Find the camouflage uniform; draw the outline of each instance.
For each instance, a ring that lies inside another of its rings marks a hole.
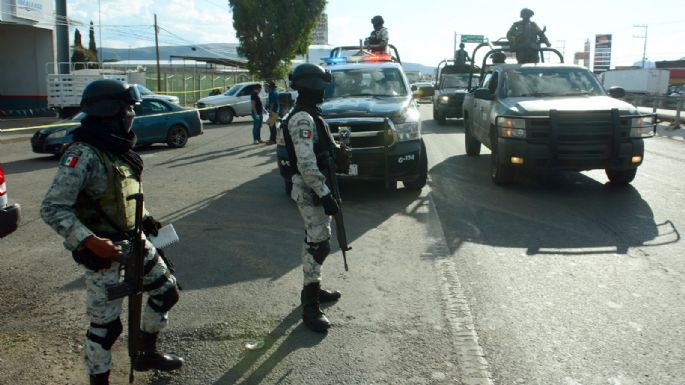
[[[41,208],[41,215],[44,221],[64,237],[64,247],[72,252],[81,247],[85,239],[96,232],[85,226],[75,209],[79,195],[85,192],[94,197],[106,192],[111,181],[106,168],[96,150],[88,145],[77,142],[70,146],[63,157],[55,177],[43,201]],[[111,367],[111,345],[114,341],[107,341],[107,337],[112,338],[111,326],[117,324],[116,328],[121,333],[119,319],[121,309],[122,299],[107,301],[106,288],[119,283],[122,279],[120,264],[112,260],[111,265],[95,271],[84,266],[86,289],[86,310],[90,323],[85,344],[85,363],[89,375],[107,372]],[[140,328],[146,333],[157,333],[168,324],[168,307],[164,300],[170,290],[176,291],[176,280],[152,244],[146,240],[145,245],[145,269],[144,284],[149,295]],[[122,162],[115,162],[118,167],[126,167]],[[119,335],[115,332],[114,340]]]
[[[387,51],[387,46],[389,42],[389,37],[388,30],[386,27],[382,27],[377,30],[375,29],[371,32],[369,37],[365,39],[365,45],[371,45],[378,46],[372,49],[375,52],[383,52],[383,53]]]
[[[548,46],[550,46],[550,42],[536,23],[529,20],[523,20],[514,22],[507,33],[507,39],[510,41],[512,48],[516,53],[518,63],[538,63],[540,59],[539,48],[539,42],[545,43]]]
[[[309,243],[318,243],[326,241],[331,238],[330,216],[326,215],[321,205],[315,205],[313,193],[318,197],[323,197],[331,192],[325,183],[326,177],[320,172],[313,146],[321,141],[320,135],[313,117],[305,111],[300,111],[289,117],[288,129],[293,145],[297,159],[297,166],[300,173],[292,176],[293,188],[290,196],[296,203],[304,222],[306,234],[306,243],[304,244],[302,256],[304,277],[304,285],[321,281],[321,265],[317,263],[309,251]],[[334,142],[331,136],[329,141]]]

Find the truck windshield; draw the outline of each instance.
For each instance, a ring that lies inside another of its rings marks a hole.
[[[409,95],[401,72],[396,68],[355,68],[353,69],[342,69],[332,71],[332,83],[326,88],[325,97],[328,99],[344,97],[367,96],[381,97],[402,96]]]
[[[442,88],[467,88],[468,86],[469,74],[447,74],[443,76],[442,84]],[[478,83],[478,79],[475,75],[474,78],[473,83],[476,84]]]
[[[584,69],[576,68],[521,68],[508,70],[504,73],[501,91],[501,95],[505,97],[564,96],[576,96],[580,95],[595,96],[603,96],[605,94],[601,86],[590,72]]]

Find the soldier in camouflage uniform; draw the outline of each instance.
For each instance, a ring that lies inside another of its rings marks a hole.
[[[108,384],[111,363],[111,347],[123,329],[120,318],[122,299],[108,301],[106,289],[121,282],[121,264],[114,259],[127,252],[134,229],[135,201],[125,199],[132,194],[143,191],[140,185],[143,162],[139,155],[132,150],[136,138],[130,127],[135,114],[132,107],[141,100],[136,88],[115,80],[104,79],[92,82],[85,89],[81,103],[82,109],[88,116],[81,121],[82,126],[74,131],[75,143],[66,150],[53,181],[42,203],[41,214],[44,221],[64,237],[64,245],[84,268],[86,288],[86,310],[90,322],[85,341],[85,363],[91,384]],[[172,370],[182,367],[183,360],[177,356],[159,353],[156,349],[157,333],[168,324],[168,311],[177,302],[179,297],[175,278],[153,245],[145,240],[144,286],[149,298],[142,318],[140,359],[132,364],[134,369],[141,371],[153,369]],[[144,211],[143,229],[146,233],[156,235],[161,224]]]
[[[540,53],[539,49],[540,43],[544,43],[549,48],[551,45],[543,30],[534,22],[530,20],[534,13],[531,9],[523,8],[520,13],[521,20],[514,23],[510,28],[506,36],[511,45],[512,50],[516,52],[517,61],[521,64],[528,63],[538,63],[540,60]]]
[[[298,97],[295,105],[282,126],[284,137],[293,174],[291,197],[297,205],[305,225],[305,237],[302,256],[304,279],[301,300],[303,311],[303,323],[312,330],[325,333],[331,324],[320,308],[320,302],[336,301],[341,297],[340,292],[321,289],[321,266],[330,252],[331,222],[330,216],[338,213],[339,206],[326,183],[326,178],[322,172],[328,165],[328,157],[332,157],[336,146],[328,126],[321,116],[321,110],[316,106],[323,101],[324,90],[331,81],[331,74],[318,66],[306,63],[295,68],[290,75],[291,86],[298,91]]]
[[[374,29],[370,34],[370,36],[365,39],[364,44],[365,47],[371,49],[372,52],[379,53],[386,53],[389,40],[388,29],[382,25],[384,25],[384,20],[381,15],[376,15],[371,19]]]

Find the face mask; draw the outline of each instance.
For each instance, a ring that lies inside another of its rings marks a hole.
[[[126,109],[125,113],[122,115],[121,120],[121,127],[122,133],[127,134],[129,134],[132,128],[132,126],[133,120],[135,116],[135,112],[131,109]]]

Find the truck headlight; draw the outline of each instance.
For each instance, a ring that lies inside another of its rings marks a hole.
[[[524,119],[510,118],[505,118],[501,117],[496,120],[499,133],[500,136],[506,138],[526,138],[526,124]]]
[[[407,122],[396,124],[395,127],[399,142],[400,141],[405,141],[419,139],[421,136],[420,130],[421,126],[419,121],[410,121],[412,122]]]
[[[438,102],[441,104],[447,104],[449,101],[449,96],[447,95],[443,95],[438,98]]]
[[[656,128],[656,120],[654,115],[647,115],[645,116],[631,118],[630,123],[630,128],[629,137],[634,138],[643,138],[650,137],[654,136],[654,132]]]

